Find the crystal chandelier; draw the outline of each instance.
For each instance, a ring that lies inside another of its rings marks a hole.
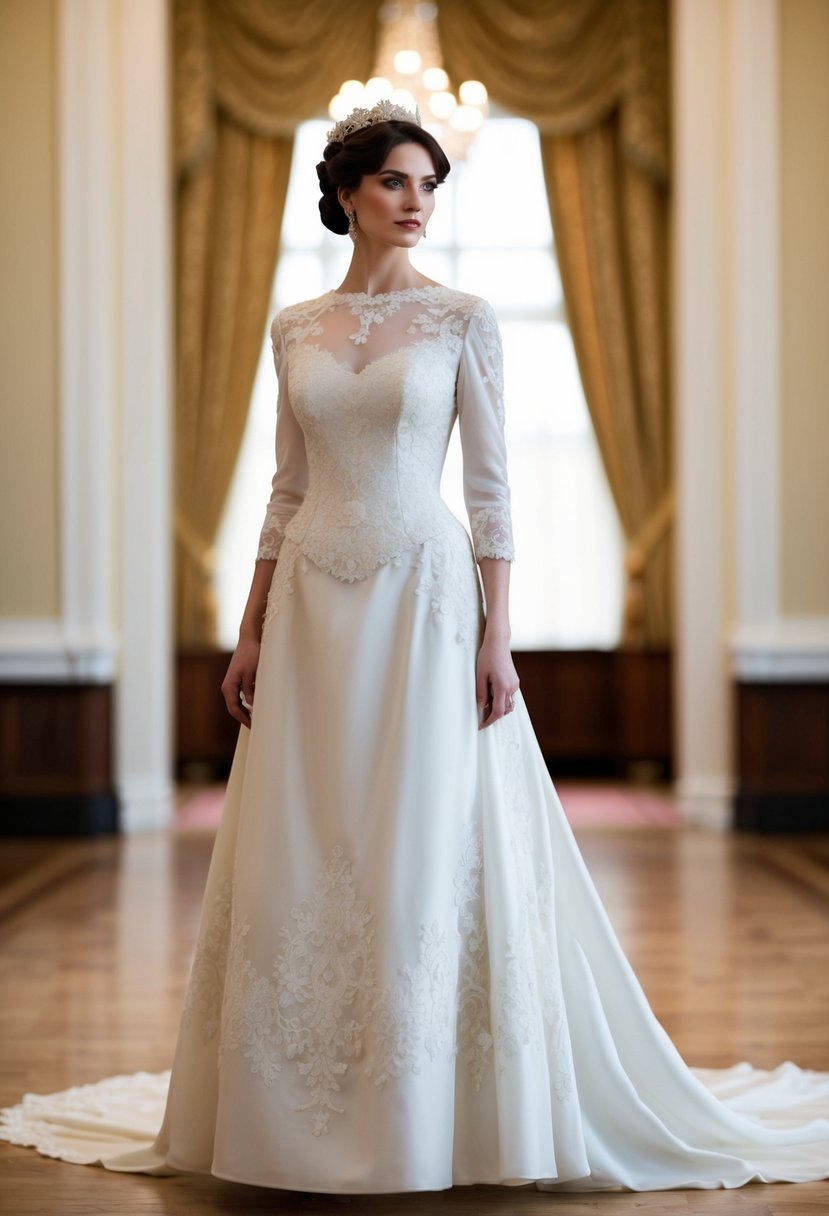
[[[339,121],[358,106],[370,107],[384,97],[413,110],[417,106],[424,126],[437,138],[451,161],[462,161],[488,111],[487,89],[480,81],[463,81],[455,95],[443,65],[437,26],[437,4],[416,0],[397,0],[381,5],[378,14],[379,29],[377,59],[371,76],[365,84],[357,80],[345,80],[329,105],[329,115]]]

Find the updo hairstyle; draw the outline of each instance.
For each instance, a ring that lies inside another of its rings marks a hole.
[[[333,232],[344,235],[348,233],[348,217],[337,196],[337,188],[357,189],[363,176],[378,173],[394,147],[406,143],[419,143],[430,155],[438,183],[444,182],[450,170],[450,164],[440,145],[430,133],[415,123],[395,119],[381,122],[354,132],[341,141],[328,142],[323,154],[324,159],[316,165],[316,169],[322,196],[318,203],[322,223]]]

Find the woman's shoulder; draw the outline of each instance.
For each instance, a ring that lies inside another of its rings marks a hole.
[[[280,341],[291,336],[295,336],[309,324],[313,325],[321,312],[330,305],[331,292],[326,292],[319,296],[286,305],[279,309],[271,319],[270,332],[272,343],[275,348]]]

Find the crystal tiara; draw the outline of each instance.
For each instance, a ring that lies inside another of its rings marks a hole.
[[[382,99],[371,108],[357,107],[327,132],[327,142],[342,141],[349,135],[359,130],[384,121],[394,120],[411,122],[422,127],[419,109],[416,105],[414,113],[388,99]]]

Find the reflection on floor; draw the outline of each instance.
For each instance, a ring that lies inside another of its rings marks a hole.
[[[622,783],[563,780],[554,783],[568,820],[573,828],[642,827],[646,826],[679,827],[680,817],[669,787],[659,786],[640,786]],[[180,787],[176,815],[176,828],[205,828],[215,830],[221,818],[224,794],[223,784],[191,787]]]

